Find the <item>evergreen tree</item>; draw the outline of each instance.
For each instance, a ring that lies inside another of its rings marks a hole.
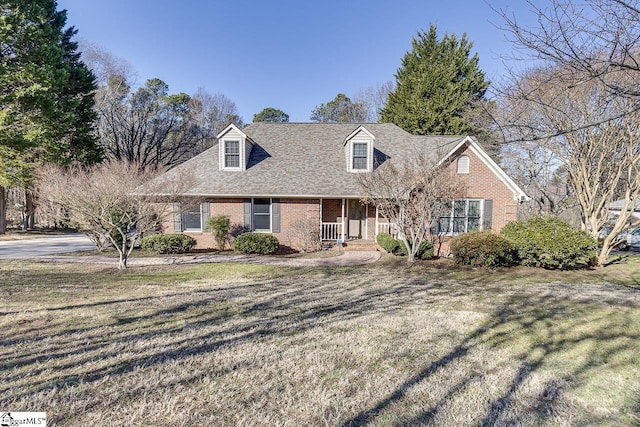
[[[282,110],[271,107],[265,107],[261,112],[254,115],[253,120],[254,123],[259,122],[267,122],[284,123],[289,122],[289,115]]]
[[[95,116],[93,109],[94,76],[81,61],[72,37],[77,33],[72,27],[65,30],[66,11],[57,11],[57,2],[53,0],[5,0],[0,3],[0,186],[21,186],[26,188],[31,184],[33,168],[42,161],[51,161],[64,165],[75,162],[94,163],[101,160],[102,154],[93,135],[93,123]],[[0,199],[0,233],[4,231],[4,201]],[[1,199],[5,191],[0,191]]]
[[[334,99],[326,103],[316,107],[312,112],[310,119],[315,122],[322,123],[361,123],[366,121],[367,113],[365,106],[361,103],[355,103],[348,97],[340,92]]]
[[[479,132],[473,118],[480,116],[478,110],[490,83],[485,78],[485,73],[478,67],[478,55],[469,56],[473,43],[468,40],[465,33],[459,40],[455,35],[445,35],[442,40],[438,40],[436,25],[431,25],[428,32],[419,32],[412,42],[412,50],[406,53],[396,74],[396,89],[389,94],[386,104],[381,111],[381,121],[393,123],[413,134],[466,134]]]

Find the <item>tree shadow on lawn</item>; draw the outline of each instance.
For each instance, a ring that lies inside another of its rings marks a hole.
[[[365,275],[362,269],[326,269],[307,279],[315,283],[292,283],[292,277],[261,281],[238,286],[203,289],[132,300],[118,298],[100,303],[76,304],[53,308],[60,322],[41,328],[41,334],[31,343],[36,348],[39,340],[50,342],[46,353],[36,356],[17,354],[17,359],[7,360],[8,354],[0,355],[0,372],[5,381],[0,391],[4,396],[0,401],[4,405],[29,398],[34,394],[123,375],[136,370],[213,352],[222,346],[236,345],[279,335],[294,334],[364,316],[395,313],[418,301],[427,309],[448,295],[462,295],[481,285],[461,286],[452,281],[415,277],[384,285],[370,285],[377,277]],[[507,348],[517,339],[522,350],[516,357],[520,365],[507,386],[489,404],[480,425],[517,424],[534,415],[538,420],[557,415],[556,406],[565,383],[551,380],[543,385],[536,398],[523,409],[513,410],[518,392],[531,376],[546,365],[548,360],[587,348],[582,361],[563,374],[575,386],[588,379],[603,363],[613,367],[627,363],[627,352],[635,350],[631,342],[640,339],[640,333],[628,326],[635,321],[622,307],[617,316],[593,315],[604,307],[598,296],[579,298],[547,292],[515,292],[505,298],[499,306],[490,312],[486,321],[461,339],[455,346],[396,387],[393,392],[343,422],[341,426],[361,426],[372,422],[389,407],[405,398],[408,392],[454,362],[467,357],[476,347]],[[92,327],[64,329],[61,322],[67,316],[75,316],[78,310],[92,309],[110,311],[123,304],[129,305],[106,328],[92,334]],[[452,386],[442,399],[401,424],[431,424],[451,398],[467,388],[478,377],[474,373]],[[29,385],[13,388],[11,382],[23,378],[14,368],[29,368]],[[67,371],[90,362],[97,357],[107,362],[96,368],[89,368],[79,374]],[[121,358],[121,345],[140,342],[137,353]],[[144,345],[150,338],[161,338],[167,342],[160,348],[152,343]],[[42,375],[52,368],[62,373],[54,379]],[[199,372],[177,382],[196,380],[206,374]],[[500,293],[502,289],[489,287],[488,292]],[[585,318],[591,322],[589,329],[583,329]],[[595,421],[585,413],[584,422]],[[15,336],[25,332],[16,327]],[[133,393],[121,398],[132,399]],[[239,324],[227,323],[231,318]],[[184,336],[185,329],[193,332]]]
[[[477,345],[489,345],[492,349],[507,346],[515,339],[533,334],[538,335],[524,344],[522,353],[517,356],[520,366],[502,395],[490,402],[486,415],[478,424],[483,426],[506,425],[528,425],[532,417],[538,422],[559,414],[555,406],[568,383],[564,380],[552,380],[543,385],[534,401],[529,402],[522,408],[515,410],[516,396],[524,383],[553,357],[560,357],[586,345],[591,349],[584,354],[584,361],[573,366],[563,377],[571,378],[574,387],[588,380],[603,364],[611,367],[631,365],[628,354],[638,350],[632,343],[640,338],[640,332],[627,326],[634,321],[625,314],[613,321],[604,316],[594,319],[600,325],[587,332],[576,334],[575,330],[582,326],[586,316],[594,310],[601,309],[597,301],[576,301],[570,298],[556,298],[550,295],[513,296],[502,306],[495,310],[485,324],[468,335],[452,350],[444,356],[428,365],[416,375],[406,381],[392,393],[372,407],[363,410],[352,418],[342,423],[342,427],[367,425],[375,420],[386,408],[403,399],[412,388],[427,380],[441,369],[457,360],[465,357]],[[409,419],[404,419],[396,425],[430,425],[434,423],[440,409],[447,403],[449,398],[457,394],[475,379],[474,374],[452,387],[443,399]],[[606,418],[589,414],[579,414],[583,417],[577,424],[607,422]],[[630,413],[637,416],[638,408],[632,408]]]

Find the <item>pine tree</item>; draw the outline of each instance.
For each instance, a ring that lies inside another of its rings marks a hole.
[[[465,134],[474,133],[474,126],[470,117],[477,115],[478,102],[483,100],[489,84],[485,79],[485,74],[479,67],[477,54],[470,56],[473,43],[468,40],[465,33],[459,40],[455,35],[445,35],[442,40],[438,40],[436,25],[431,25],[428,32],[419,32],[412,42],[412,50],[406,53],[396,74],[396,89],[389,94],[386,104],[381,111],[381,121],[393,123],[413,134]]]
[[[81,61],[76,44],[71,39],[77,32],[71,27],[65,31],[66,11],[57,11],[57,2],[53,0],[9,0],[0,2],[0,186],[21,186],[26,188],[31,184],[33,168],[45,160],[65,165],[76,162],[85,163],[96,163],[102,159],[102,153],[93,134],[93,124],[95,117],[93,110],[93,93],[96,89],[94,76]],[[4,231],[4,201],[0,199],[0,234]],[[0,187],[0,198],[4,196],[4,189]]]

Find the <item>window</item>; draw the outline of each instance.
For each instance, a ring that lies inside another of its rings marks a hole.
[[[224,168],[240,168],[240,141],[224,141]]]
[[[469,157],[465,155],[458,157],[457,164],[457,173],[460,174],[465,174],[469,173]]]
[[[352,169],[355,170],[368,170],[368,143],[361,143],[353,142]]]
[[[253,202],[253,227],[255,231],[264,231],[271,232],[271,199],[260,199],[256,198]]]
[[[481,200],[471,200],[465,199],[463,200],[455,200],[450,205],[450,214],[446,216],[441,216],[439,223],[439,233],[462,233],[480,229],[481,219]]]
[[[202,213],[200,207],[196,208],[198,209],[194,209],[188,210],[183,212],[182,218],[183,230],[186,231],[202,231]]]

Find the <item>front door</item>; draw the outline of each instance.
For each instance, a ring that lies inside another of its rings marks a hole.
[[[349,199],[348,202],[348,237],[351,239],[362,239],[364,235],[365,225],[365,207],[361,204],[359,200],[355,199]]]

